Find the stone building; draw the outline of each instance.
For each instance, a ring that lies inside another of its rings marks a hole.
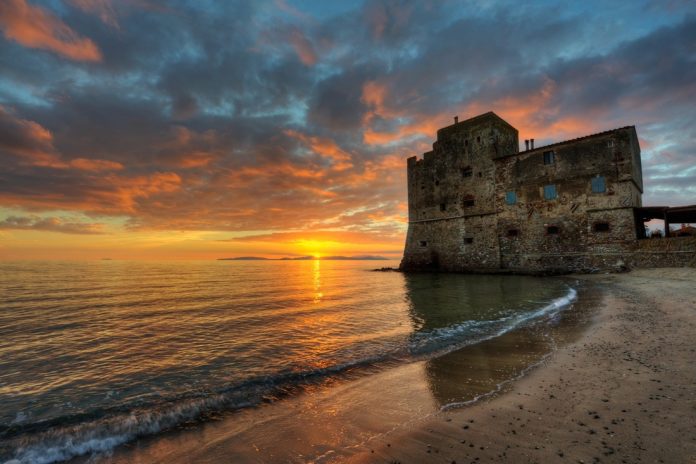
[[[670,207],[642,208],[641,197],[643,189],[640,149],[635,127],[629,126],[536,148],[533,139],[526,141],[526,151],[519,151],[518,131],[492,111],[439,129],[432,151],[425,153],[422,159],[408,158],[408,189],[409,225],[401,269],[483,272],[559,273],[566,272],[587,272],[600,269],[623,269],[631,266],[669,264],[685,265],[693,262],[696,245],[690,241],[682,254],[660,249],[651,251],[648,263],[638,241],[645,236],[643,221],[669,213]],[[687,217],[696,222],[696,207],[687,207]]]

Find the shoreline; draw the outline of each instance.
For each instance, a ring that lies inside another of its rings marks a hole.
[[[92,459],[88,454],[68,462],[128,463],[133,462],[153,463],[218,462],[233,458],[236,462],[339,462],[380,437],[419,423],[456,403],[479,400],[506,389],[517,378],[525,374],[530,366],[553,352],[556,340],[577,338],[579,332],[588,326],[594,304],[577,304],[574,311],[567,310],[569,301],[596,300],[597,292],[590,289],[593,285],[576,285],[554,279],[559,289],[568,288],[551,301],[535,307],[538,323],[515,325],[492,337],[432,356],[415,354],[414,359],[387,366],[376,365],[347,376],[331,376],[314,385],[308,385],[296,394],[256,406],[221,414],[213,420],[186,424],[157,434],[142,437],[114,449],[112,453]]]
[[[628,274],[578,275],[573,277],[601,284],[604,293],[601,305],[593,323],[578,340],[561,347],[542,365],[515,382],[508,391],[464,408],[445,411],[416,424],[376,439],[343,461],[353,463],[384,462],[569,462],[580,463],[603,462],[696,462],[696,368],[692,365],[696,354],[696,269],[691,268],[638,269]]]
[[[691,339],[696,323],[696,269],[655,269],[623,274],[570,276],[584,289],[580,304],[553,323],[520,330],[434,358],[410,363],[346,380],[331,379],[296,396],[228,415],[207,423],[184,424],[177,429],[123,445],[108,455],[78,458],[69,462],[125,463],[241,462],[273,463],[278,462],[354,463],[381,462],[642,462],[693,462],[696,452],[696,433],[693,429],[696,406],[696,376],[691,365],[696,349]],[[472,404],[452,407],[450,398],[462,397],[464,390],[478,399]],[[495,375],[507,380],[491,395],[488,386]],[[533,367],[514,374],[516,368],[532,363]],[[672,444],[675,433],[683,440]]]

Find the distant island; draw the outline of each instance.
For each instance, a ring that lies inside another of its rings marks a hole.
[[[363,255],[365,256],[330,256],[316,257],[310,255],[306,256],[275,258],[269,258],[250,256],[219,258],[216,260],[223,261],[251,261],[255,260],[272,261],[291,261],[314,260],[370,260],[374,261],[381,260],[387,260],[389,259],[381,256]]]

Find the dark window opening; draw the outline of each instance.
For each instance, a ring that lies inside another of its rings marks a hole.
[[[519,234],[519,230],[517,229],[509,229],[507,232],[507,236],[510,237],[517,237]]]
[[[482,172],[478,172],[478,177],[482,177]]]
[[[440,183],[439,180],[436,180],[435,183],[436,186],[439,186]]]
[[[419,243],[421,247],[427,247],[427,241],[420,241]]]
[[[472,168],[470,167],[464,167],[466,168],[462,168],[461,173],[462,173],[462,177],[466,178],[467,177],[471,177],[473,173]]]
[[[464,142],[464,146],[467,147],[468,145],[468,140],[465,140]]]
[[[477,142],[480,143],[481,139],[480,141],[480,136],[477,136]]]
[[[608,232],[610,229],[609,223],[605,222],[598,222],[593,225],[593,228],[594,232]]]
[[[547,225],[546,230],[547,235],[558,235],[560,232],[560,228],[557,226],[548,226]]]
[[[446,205],[445,203],[441,203],[440,206],[440,211],[442,212],[446,211]]]
[[[543,151],[544,164],[547,165],[553,164],[555,160],[555,155],[554,151],[545,151],[544,153]]]
[[[464,239],[464,243],[467,244],[472,244],[474,240],[473,237],[465,237]]]
[[[466,208],[467,207],[473,207],[475,203],[475,199],[473,197],[469,196],[466,197],[465,196],[462,202],[462,206]]]

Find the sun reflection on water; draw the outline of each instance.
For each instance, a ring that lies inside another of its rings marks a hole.
[[[321,302],[324,295],[321,290],[321,260],[315,258],[313,265],[313,269],[312,273],[313,279],[313,291],[314,289],[313,303],[317,303]]]

